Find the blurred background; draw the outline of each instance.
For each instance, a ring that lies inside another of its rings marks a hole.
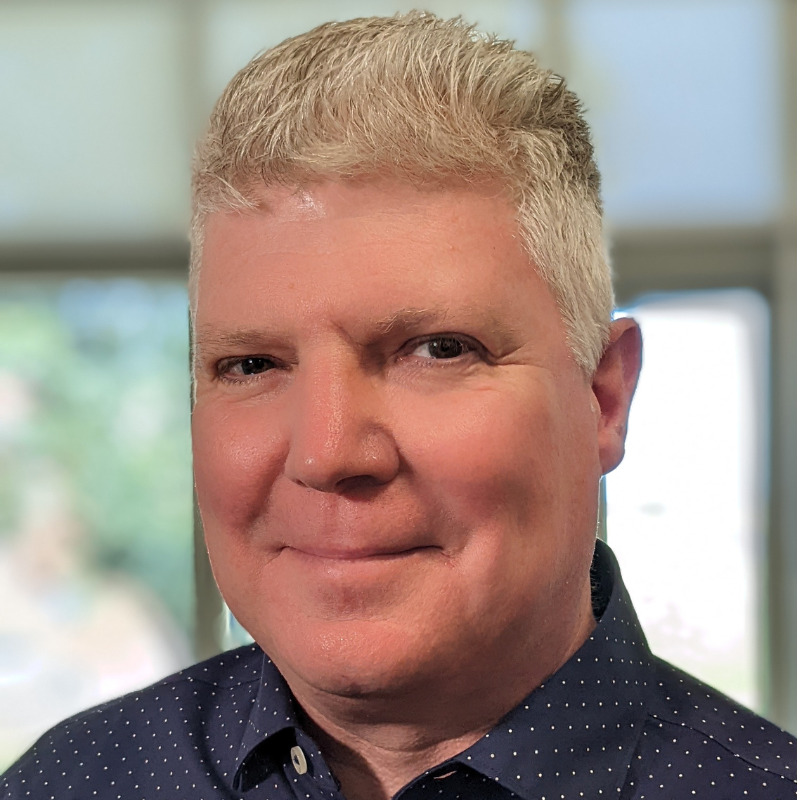
[[[5,0],[0,6],[0,537],[0,769],[58,719],[245,640],[215,591],[194,519],[190,455],[186,273],[189,167],[192,145],[222,87],[256,52],[328,19],[406,11],[418,5],[397,0],[57,0]],[[625,463],[607,479],[605,535],[614,547],[653,649],[785,727],[795,731],[796,563],[795,2],[773,0],[431,0],[424,7],[443,16],[459,15],[538,53],[543,63],[564,75],[583,99],[595,136],[620,306],[644,326],[646,357]]]

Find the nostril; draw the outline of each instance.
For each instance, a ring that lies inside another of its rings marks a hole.
[[[384,486],[392,479],[380,479],[374,475],[368,474],[347,477],[338,481],[335,490],[341,494],[365,496],[370,494]]]
[[[334,492],[350,492],[367,491],[391,481],[399,470],[400,459],[397,447],[392,436],[385,431],[373,429],[359,436],[356,431],[334,438],[327,437],[314,443],[308,436],[304,439],[296,438],[291,442],[285,465],[285,475],[296,484],[319,491]]]

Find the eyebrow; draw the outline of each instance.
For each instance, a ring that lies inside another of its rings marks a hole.
[[[274,345],[277,334],[273,333],[268,327],[260,328],[244,328],[228,330],[219,330],[209,325],[195,326],[192,338],[191,345],[192,363],[198,363],[206,357],[206,353],[210,353],[212,357],[217,357],[220,353],[245,347],[249,350],[268,350]]]
[[[207,325],[195,327],[194,338],[195,348],[213,346],[226,346],[249,345],[257,341],[269,338],[268,330],[261,329],[237,329],[229,331],[218,331]]]
[[[516,329],[491,310],[480,306],[466,305],[454,310],[448,309],[431,309],[411,307],[399,309],[385,317],[367,321],[370,335],[389,336],[422,327],[441,326],[444,332],[450,327],[455,330],[471,319],[477,320],[487,323],[493,333],[499,337],[502,343],[510,343],[515,337]],[[208,325],[199,326],[195,329],[194,340],[194,349],[196,354],[204,349],[224,349],[230,347],[256,347],[260,345],[268,346],[273,343],[277,335],[266,323],[263,328],[245,328],[220,331]]]
[[[476,305],[461,305],[454,309],[435,309],[407,308],[401,309],[384,318],[373,322],[374,329],[382,335],[388,335],[420,327],[441,327],[441,332],[456,332],[471,320],[487,326],[496,338],[496,343],[503,348],[512,347],[519,333],[516,327],[511,325],[493,309]]]
[[[383,335],[389,335],[399,330],[432,324],[447,324],[447,312],[442,310],[411,308],[403,308],[386,317],[377,320],[373,322],[374,329]]]

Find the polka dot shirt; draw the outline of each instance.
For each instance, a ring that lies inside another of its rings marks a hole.
[[[794,738],[650,654],[609,548],[599,543],[593,569],[598,626],[574,657],[516,707],[493,730],[463,753],[420,775],[396,795],[397,800],[577,800],[584,798],[639,800],[731,800],[735,798],[779,800],[796,797]],[[70,718],[49,732],[0,779],[1,800],[216,800],[236,798],[264,800],[344,800],[338,786],[315,742],[301,729],[289,689],[271,662],[255,645],[208,660],[145,689]]]

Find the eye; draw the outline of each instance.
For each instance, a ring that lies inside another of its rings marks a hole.
[[[218,374],[224,379],[235,380],[251,376],[258,375],[276,368],[276,363],[271,358],[260,356],[248,356],[239,358],[226,359],[220,362],[218,366]]]
[[[411,355],[427,359],[445,360],[454,359],[476,350],[476,345],[462,337],[441,335],[429,338],[417,344],[412,351]]]

